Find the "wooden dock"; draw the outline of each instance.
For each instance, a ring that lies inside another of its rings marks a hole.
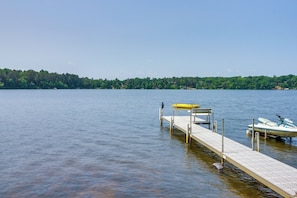
[[[297,197],[297,169],[261,153],[230,139],[223,136],[209,129],[197,124],[193,124],[194,122],[193,116],[163,116],[161,112],[160,117],[161,126],[163,121],[163,120],[168,121],[170,125],[170,132],[175,128],[184,133],[186,138],[186,144],[191,140],[194,140],[208,148],[222,158],[222,165],[225,160],[243,171],[279,194],[284,197]],[[197,117],[194,121],[197,122]],[[202,124],[203,120],[201,120]]]

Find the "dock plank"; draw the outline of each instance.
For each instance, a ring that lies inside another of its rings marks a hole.
[[[222,138],[221,134],[216,133],[200,125],[194,124],[190,125],[190,116],[174,116],[174,128],[178,129],[184,133],[187,133],[188,129],[188,125],[192,126],[192,131],[190,135],[192,139],[203,145],[215,153],[220,156],[224,155],[224,159],[248,174],[276,192],[285,197],[297,197],[297,169],[277,160],[259,152],[255,151],[248,147],[239,143],[228,138],[224,137],[224,151],[222,154]],[[171,122],[172,116],[162,116],[162,119]]]

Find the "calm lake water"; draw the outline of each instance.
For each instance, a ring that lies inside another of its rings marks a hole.
[[[182,133],[176,133],[170,136],[168,123],[164,122],[164,126],[160,127],[158,112],[161,102],[165,104],[164,115],[172,115],[171,103],[197,103],[206,108],[212,108],[220,129],[221,119],[225,119],[225,136],[251,147],[251,139],[246,134],[247,125],[252,123],[252,118],[265,117],[272,120],[277,120],[276,113],[297,121],[297,105],[296,101],[297,91],[257,91],[227,90],[0,90],[1,111],[0,121],[0,197],[183,197],[278,197],[278,195],[255,180],[228,163],[224,171],[219,173],[212,164],[221,160],[215,155],[195,142],[191,145],[184,144],[184,137]],[[285,140],[281,141],[261,139],[260,148],[261,152],[297,168],[297,139],[293,138],[292,142]]]

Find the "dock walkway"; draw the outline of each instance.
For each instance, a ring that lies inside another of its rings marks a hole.
[[[188,135],[192,139],[203,145],[227,161],[240,169],[284,197],[297,197],[297,169],[252,149],[228,138],[224,137],[224,141],[222,141],[222,135],[215,132],[200,125],[194,124],[190,124],[190,116],[174,116],[174,123],[172,123],[173,119],[173,116],[161,116],[161,119],[169,122],[175,128]],[[189,133],[189,126],[191,126],[191,133]]]

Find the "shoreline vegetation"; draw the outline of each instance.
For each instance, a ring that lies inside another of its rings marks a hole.
[[[297,76],[291,74],[282,76],[275,76],[271,77],[265,76],[252,76],[244,77],[240,76],[228,77],[181,77],[159,78],[133,78],[122,80],[117,79],[112,80],[102,79],[92,79],[85,77],[80,77],[77,75],[65,73],[65,74],[52,73],[42,70],[38,72],[33,70],[13,70],[5,68],[0,70],[0,89],[230,89],[253,90],[280,90],[297,89]]]

